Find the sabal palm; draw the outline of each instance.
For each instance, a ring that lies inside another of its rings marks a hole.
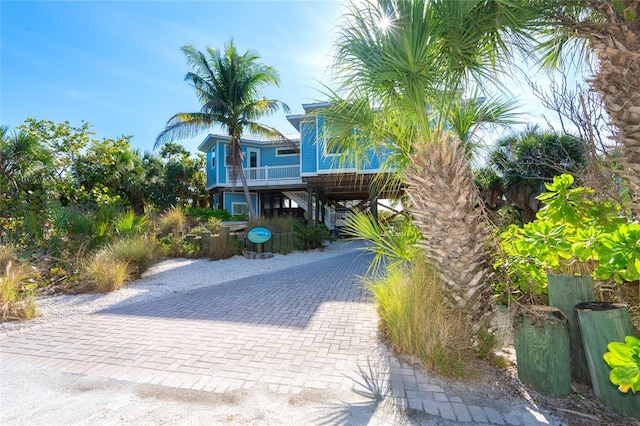
[[[549,4],[543,16],[552,26],[548,33],[547,40],[541,47],[547,65],[556,65],[564,52],[578,47],[581,51],[594,53],[597,59],[596,74],[590,82],[593,89],[601,95],[605,108],[618,132],[614,137],[619,144],[619,160],[623,167],[622,174],[626,177],[633,195],[631,207],[636,216],[640,216],[640,8],[640,0],[557,0]]]
[[[489,230],[478,192],[470,172],[468,146],[460,137],[467,139],[470,121],[462,118],[473,116],[469,111],[459,115],[461,98],[475,92],[473,82],[490,80],[511,55],[511,46],[527,39],[527,28],[536,17],[536,11],[522,6],[524,2],[480,0],[453,1],[445,0],[380,0],[352,5],[338,38],[336,60],[341,85],[338,91],[347,100],[335,103],[345,111],[352,110],[350,125],[356,125],[358,130],[350,140],[353,147],[366,136],[395,155],[393,166],[403,170],[412,204],[410,209],[424,238],[419,244],[438,267],[450,302],[459,307],[478,328],[488,305],[487,275],[489,271]],[[487,111],[496,111],[494,103],[486,103]],[[450,125],[452,118],[459,119],[456,128]]]
[[[586,150],[584,142],[574,136],[547,131],[541,131],[536,127],[530,127],[519,133],[497,140],[495,149],[489,156],[488,165],[492,167],[500,174],[507,204],[517,207],[520,211],[523,222],[527,223],[535,219],[535,215],[540,206],[537,198],[545,189],[544,183],[551,183],[554,176],[569,173],[575,175],[586,165]]]
[[[251,50],[240,55],[233,42],[229,40],[223,51],[208,47],[204,53],[190,45],[184,46],[182,50],[194,72],[186,73],[185,80],[191,83],[202,106],[200,112],[178,113],[169,119],[165,128],[157,137],[155,147],[172,140],[193,137],[218,125],[223,126],[229,135],[229,148],[228,157],[231,162],[233,182],[240,177],[251,217],[256,217],[243,168],[243,160],[241,138],[245,131],[270,138],[285,138],[280,132],[273,128],[257,122],[259,118],[273,113],[280,109],[289,110],[283,102],[262,97],[263,91],[271,85],[279,86],[279,75],[273,68],[258,62],[259,55]]]

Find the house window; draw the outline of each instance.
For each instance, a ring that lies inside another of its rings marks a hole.
[[[296,155],[298,154],[298,150],[290,148],[277,148],[276,151],[276,156],[280,157],[281,156],[289,156]]]
[[[247,203],[234,203],[236,202],[232,203],[232,215],[248,215],[249,213],[249,208]]]
[[[338,154],[340,151],[340,147],[339,138],[335,129],[331,125],[325,124],[323,131],[324,147],[324,156],[332,156]]]
[[[215,168],[215,149],[213,149],[211,153],[211,167],[212,169]]]

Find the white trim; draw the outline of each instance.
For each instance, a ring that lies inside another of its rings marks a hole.
[[[359,169],[353,168],[343,168],[339,169],[324,169],[318,170],[318,174],[328,175],[329,174],[351,173],[357,173]]]

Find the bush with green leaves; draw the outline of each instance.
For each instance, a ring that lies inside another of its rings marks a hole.
[[[625,343],[619,342],[610,342],[607,347],[609,352],[605,353],[603,357],[605,361],[612,369],[610,373],[610,379],[612,383],[618,386],[620,391],[626,393],[630,388],[634,394],[640,390],[640,339],[634,336],[625,336]]]
[[[295,225],[294,229],[296,233],[300,249],[305,251],[324,247],[324,241],[333,241],[333,238],[331,234],[324,224],[309,224],[307,225]]]
[[[597,280],[607,280],[619,283],[634,281],[640,279],[640,224],[629,222],[622,206],[612,201],[599,200],[592,189],[585,187],[573,187],[574,179],[571,175],[565,174],[554,178],[553,184],[546,184],[547,192],[537,197],[545,206],[538,212],[534,221],[522,226],[512,225],[500,234],[500,250],[496,255],[495,267],[509,277],[510,285],[505,282],[497,284],[498,291],[507,289],[513,294],[517,293],[534,299],[546,293],[547,284],[546,273],[574,273],[593,276]]]
[[[232,220],[232,215],[225,209],[215,209],[198,207],[194,207],[188,206],[185,210],[186,215],[195,218],[205,221],[207,221],[212,218],[218,219],[221,221],[228,221]]]

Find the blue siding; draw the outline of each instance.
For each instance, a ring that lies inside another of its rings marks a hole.
[[[300,158],[299,154],[293,155],[277,156],[277,149],[288,149],[287,147],[277,146],[267,146],[262,148],[260,158],[261,166],[285,166],[296,165],[300,163]]]
[[[246,200],[245,196],[243,192],[234,192],[236,193],[225,192],[224,197],[224,209],[233,214],[233,203],[241,203],[246,204]],[[258,212],[258,205],[257,194],[253,193],[251,195],[252,203],[256,212]]]
[[[317,148],[316,143],[316,120],[310,120],[308,121],[303,121],[300,126],[300,130],[301,168],[301,173],[313,173],[317,172],[316,155]]]
[[[217,145],[214,145],[211,149],[207,151],[206,156],[206,183],[207,187],[215,186],[216,182],[216,168],[212,166],[212,151],[214,151]]]

